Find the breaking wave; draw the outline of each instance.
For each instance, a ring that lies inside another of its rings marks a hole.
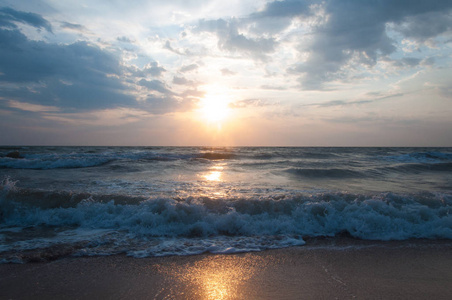
[[[70,245],[70,255],[104,255],[122,253],[139,257],[165,255],[183,255],[207,252],[225,253],[262,250],[305,244],[304,238],[324,236],[332,237],[346,233],[356,238],[371,240],[402,240],[414,238],[443,239],[452,239],[452,195],[436,194],[402,195],[387,193],[369,196],[358,194],[336,193],[322,193],[307,195],[268,196],[259,198],[247,198],[213,199],[205,197],[169,198],[130,198],[118,195],[100,195],[52,193],[45,197],[61,197],[51,205],[42,205],[45,201],[38,199],[44,195],[42,191],[25,191],[15,188],[12,182],[4,181],[1,192],[0,225],[0,258],[5,262],[26,261],[26,253],[38,249],[53,249],[53,254],[60,247],[65,247],[63,253],[67,253]]]

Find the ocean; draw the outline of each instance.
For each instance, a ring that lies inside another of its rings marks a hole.
[[[134,257],[246,252],[305,245],[315,238],[340,238],[345,236],[363,240],[383,241],[394,240],[425,239],[429,240],[452,239],[452,148],[398,148],[248,147],[0,147],[0,263],[21,263],[72,257],[123,254]],[[18,150],[21,158],[8,157],[7,153]]]

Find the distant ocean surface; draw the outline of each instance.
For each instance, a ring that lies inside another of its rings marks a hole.
[[[281,148],[253,147],[219,148],[197,147],[0,147],[0,263],[47,260],[61,257],[124,254],[135,257],[243,252],[303,245],[313,237],[339,237],[345,235],[367,240],[452,239],[452,148]],[[22,158],[9,158],[6,154],[18,150]]]

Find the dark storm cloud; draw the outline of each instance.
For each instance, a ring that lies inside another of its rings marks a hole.
[[[39,29],[44,29],[48,31],[48,32],[52,32],[52,28],[50,23],[41,16],[37,14],[25,12],[17,11],[11,8],[7,7],[2,7],[4,8],[0,8],[0,26],[12,28],[18,28],[13,22],[18,22],[32,26]]]

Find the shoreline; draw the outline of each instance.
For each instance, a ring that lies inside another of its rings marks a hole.
[[[123,255],[71,258],[65,258],[49,262],[0,265],[0,299],[60,298],[79,299],[107,298],[112,299],[293,299],[307,298],[312,299],[425,299],[431,297],[435,299],[450,299],[452,295],[452,240],[416,240],[381,242],[356,240],[346,238],[336,239],[313,239],[304,246],[254,252],[231,254],[205,254],[190,256],[177,256],[134,258]]]

